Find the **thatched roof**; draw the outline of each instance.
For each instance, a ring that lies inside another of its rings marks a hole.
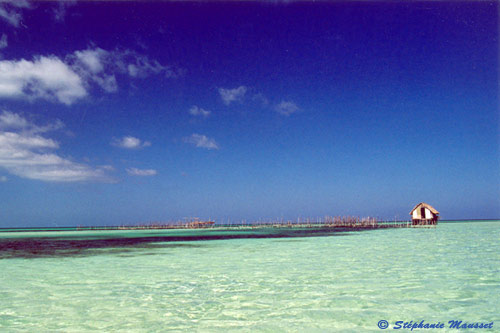
[[[433,214],[438,215],[439,215],[439,213],[435,208],[428,204],[423,202],[422,202],[418,204],[410,211],[410,215],[412,215],[414,210],[415,210],[422,207],[429,209]]]

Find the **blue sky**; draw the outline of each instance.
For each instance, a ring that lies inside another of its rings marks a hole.
[[[355,2],[337,3],[283,2],[193,3],[161,2],[39,2],[17,1],[0,3],[0,227],[128,224],[198,217],[226,221],[347,215],[407,219],[409,210],[418,202],[427,201],[439,210],[443,219],[500,218],[500,173],[498,77],[498,2]]]

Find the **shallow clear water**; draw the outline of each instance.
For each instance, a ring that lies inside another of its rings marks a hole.
[[[376,325],[380,319],[388,320],[391,328],[396,320],[408,321],[445,322],[452,320],[494,322],[493,331],[500,330],[500,223],[494,222],[442,223],[431,229],[388,229],[341,233],[330,233],[320,237],[245,238],[192,241],[171,241],[192,235],[214,235],[214,231],[164,230],[126,231],[0,232],[0,303],[0,331],[61,332],[103,331],[142,332],[165,331],[321,332],[350,332],[381,331]],[[242,234],[220,230],[219,234]],[[454,331],[444,328],[438,332]]]

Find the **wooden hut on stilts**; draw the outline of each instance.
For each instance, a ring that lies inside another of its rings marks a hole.
[[[439,218],[439,212],[435,208],[430,205],[423,202],[418,204],[411,210],[410,214],[412,217],[412,225],[436,225]]]

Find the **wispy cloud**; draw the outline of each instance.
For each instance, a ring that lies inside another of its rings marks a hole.
[[[157,173],[157,171],[153,169],[145,169],[131,168],[127,168],[126,170],[129,175],[136,176],[155,176]]]
[[[93,47],[85,50],[75,52],[67,57],[68,62],[83,79],[87,82],[94,82],[106,92],[115,92],[118,90],[117,75],[125,76],[134,79],[139,79],[146,78],[152,75],[162,75],[168,78],[174,78],[182,75],[183,71],[169,66],[163,65],[147,56],[128,49],[122,50],[117,49],[110,51],[97,47]]]
[[[0,176],[0,182],[6,182],[8,179],[6,176]]]
[[[57,6],[53,9],[53,13],[54,19],[58,22],[64,22],[67,12],[67,7],[71,6],[76,4],[77,0],[63,0],[65,1],[61,1],[57,2]]]
[[[28,121],[25,117],[15,113],[7,111],[3,111],[0,115],[0,131],[4,130],[4,131],[8,130],[21,131],[25,133],[33,134],[42,133],[59,130],[64,127],[64,124],[58,119],[48,124],[44,125],[36,125],[35,123]]]
[[[299,107],[293,102],[289,101],[282,101],[282,102],[277,105],[276,104],[275,110],[279,113],[283,115],[288,116],[298,111],[299,111]]]
[[[151,59],[145,55],[129,49],[117,49],[110,51],[97,47],[92,47],[81,51],[77,51],[68,58],[77,69],[84,74],[91,74],[95,75],[103,73],[112,74],[110,73],[127,75],[133,78],[145,78],[151,75],[157,75],[161,74],[167,77],[176,77],[182,75],[183,71],[169,66],[160,64],[158,61]]]
[[[143,141],[140,139],[136,138],[132,136],[125,136],[121,138],[113,138],[111,142],[111,145],[122,148],[129,149],[140,149],[146,147],[151,146],[151,143],[148,141]]]
[[[241,102],[244,98],[247,91],[247,87],[245,86],[240,86],[240,87],[232,89],[219,88],[218,91],[222,100],[224,104],[229,105],[234,102]]]
[[[262,93],[258,93],[253,95],[252,100],[258,102],[263,107],[265,107],[269,105],[269,101]]]
[[[127,72],[131,77],[144,78],[154,74],[162,74],[168,77],[176,77],[180,73],[176,73],[173,69],[168,66],[161,65],[158,61],[149,59],[146,55],[140,55],[135,52],[128,50],[121,53],[115,53],[115,56],[123,58],[124,63],[118,64],[122,66],[126,65]]]
[[[32,99],[39,98],[58,101],[64,104],[69,105],[81,98],[87,95],[83,81],[73,69],[58,58],[53,56],[35,58],[32,62],[28,60],[10,61],[6,60],[0,61],[0,97],[17,98],[27,98]]]
[[[2,34],[0,38],[0,49],[6,48],[8,45],[7,35],[6,34]]]
[[[89,49],[81,51],[77,51],[68,57],[73,67],[86,82],[94,82],[106,92],[116,92],[118,88],[114,70],[104,71],[105,67],[108,67],[112,61],[110,58],[110,53],[100,48],[96,48],[94,49]]]
[[[15,27],[19,27],[22,19],[21,8],[31,8],[30,3],[25,0],[2,0],[0,3],[0,18],[2,19],[11,25]]]
[[[189,109],[189,114],[196,116],[208,117],[211,113],[211,111],[207,110],[206,110],[195,105]]]
[[[3,111],[0,115],[0,130],[5,129],[13,128],[16,129],[23,129],[31,125],[28,122],[25,118],[17,114],[11,112],[5,111]]]
[[[183,138],[184,142],[194,145],[195,147],[208,149],[209,150],[215,150],[219,149],[219,147],[215,140],[212,138],[207,137],[207,136],[194,133],[191,136]]]
[[[45,136],[45,133],[62,127],[62,123],[58,121],[54,123],[42,126],[34,124],[24,117],[8,111],[3,111],[0,115],[0,167],[12,174],[23,178],[34,179],[45,181],[64,182],[87,181],[101,181],[108,182],[112,180],[105,172],[109,169],[105,167],[99,167],[95,168],[85,164],[75,162],[51,152],[59,148],[58,142]]]
[[[5,5],[0,4],[0,18],[1,18],[10,24],[16,27],[18,27],[21,19],[21,15],[18,11],[12,10],[9,11],[8,9],[4,7]]]

